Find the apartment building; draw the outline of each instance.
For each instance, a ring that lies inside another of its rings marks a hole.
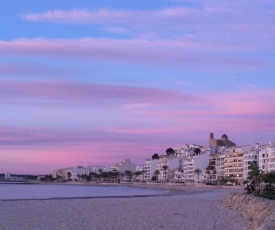
[[[157,169],[157,165],[158,161],[157,159],[154,160],[150,159],[146,159],[145,164],[144,162],[143,170],[145,171],[144,176],[144,180],[146,181],[150,181],[152,177]]]
[[[266,145],[262,145],[259,152],[259,168],[265,172],[270,172],[275,171],[275,140],[274,142],[270,142],[270,143]]]
[[[232,147],[225,150],[224,165],[224,176],[227,178],[233,179],[239,184],[243,184],[243,159],[244,151],[245,147]]]
[[[183,159],[183,164],[184,178],[185,182],[197,182],[202,181],[206,179],[205,171],[207,167],[209,164],[210,154],[209,156],[209,151],[204,151],[197,155],[191,154],[193,155],[187,156],[187,157]],[[194,171],[198,169],[202,172],[198,174]]]
[[[125,159],[119,163],[113,166],[115,167],[113,167],[117,172],[124,173],[126,172],[124,171],[130,171],[134,173],[136,170],[136,165],[129,160],[131,159]]]
[[[259,144],[254,145],[256,146],[251,145],[247,146],[244,148],[243,157],[243,177],[244,181],[248,179],[249,173],[251,170],[250,168],[251,164],[255,164],[258,165],[259,163],[259,154],[260,148]]]
[[[95,173],[103,172],[107,172],[111,171],[111,168],[108,166],[99,165],[95,166],[91,165],[88,165],[85,169],[85,174],[88,175],[92,172]]]

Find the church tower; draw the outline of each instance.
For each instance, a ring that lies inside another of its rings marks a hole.
[[[209,146],[212,147],[214,138],[214,134],[212,133],[210,133],[209,136]]]

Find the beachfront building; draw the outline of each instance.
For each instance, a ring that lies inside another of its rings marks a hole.
[[[183,163],[184,179],[185,182],[194,182],[194,173],[195,175],[194,170],[195,172],[194,160],[192,156],[187,156],[186,158],[185,156]]]
[[[223,146],[224,147],[218,147],[210,148],[209,164],[207,168],[207,178],[208,182],[212,183],[216,183],[224,178],[224,165],[225,151],[227,148]]]
[[[224,176],[228,179],[229,179],[233,180],[239,184],[243,185],[243,158],[245,146],[242,147],[232,147],[225,150],[224,167]]]
[[[71,179],[74,180],[78,180],[81,175],[85,174],[85,167],[81,166],[76,166],[72,168],[71,171]]]
[[[55,178],[64,178],[65,180],[66,174],[65,170],[67,169],[57,169],[59,170],[54,170],[52,174],[52,177]]]
[[[223,180],[224,176],[224,166],[225,154],[221,153],[219,154],[217,154],[216,159],[216,168],[214,173],[216,174],[216,180],[219,181]]]
[[[145,181],[150,181],[151,179],[154,175],[156,170],[157,170],[157,165],[158,161],[157,159],[151,160],[153,159],[146,159],[145,164],[144,162],[143,169],[144,173],[143,176]]]
[[[185,145],[173,148],[175,152],[175,154],[173,154],[179,157],[184,157],[182,158],[193,155],[195,149],[199,149],[203,152],[204,152],[210,149],[208,148],[210,147],[205,147],[200,145],[192,144],[187,144]]]
[[[158,180],[161,181],[166,182],[171,179],[173,179],[175,170],[182,169],[182,164],[183,160],[182,157],[180,157],[173,155],[162,155],[157,162],[157,170],[159,171]]]
[[[259,156],[260,148],[259,144],[254,145],[249,145],[244,148],[243,157],[243,179],[244,181],[248,179],[249,173],[251,170],[250,166],[253,164],[259,165]]]
[[[275,171],[275,141],[273,142],[268,143],[270,144],[262,145],[259,152],[259,168],[265,172],[270,172]]]
[[[99,166],[88,165],[85,169],[85,174],[88,175],[91,173],[96,173],[98,174],[102,172],[109,172],[111,170],[109,166],[97,165]]]
[[[5,175],[4,179],[7,180],[11,179],[11,173],[10,172],[6,172]]]
[[[248,174],[250,170],[251,163],[258,164],[259,160],[259,154],[260,148],[259,143],[255,145],[251,145],[238,147],[234,147],[226,148],[228,147],[211,148],[210,153],[211,151],[208,169],[208,178],[209,182],[220,183],[223,179],[230,180],[234,180],[239,183],[243,183],[244,180],[247,180]]]
[[[188,156],[183,159],[183,166],[184,178],[185,182],[200,182],[206,180],[206,175],[205,171],[209,164],[210,154],[209,155],[209,150],[205,150],[207,151],[202,151],[198,154],[196,156],[193,152],[193,154]]]
[[[114,165],[113,170],[114,168],[117,172],[121,173],[125,173],[125,171],[129,171],[134,173],[136,170],[136,165],[129,160],[130,159],[126,159],[122,161],[121,162]]]
[[[158,161],[157,162],[157,169],[159,173],[158,177],[158,181],[166,181],[168,178],[168,173],[170,169],[169,170],[168,163],[168,156],[166,155],[161,155]],[[167,167],[164,171],[164,166]]]

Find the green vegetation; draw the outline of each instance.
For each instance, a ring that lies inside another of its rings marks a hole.
[[[195,156],[196,155],[200,154],[201,151],[200,148],[195,148],[194,151]]]
[[[165,164],[162,168],[163,172],[164,170],[164,175],[165,179],[164,182],[168,181],[167,180],[167,172],[169,169],[170,168],[166,165]]]
[[[156,178],[156,182],[158,182],[158,177],[160,173],[159,169],[158,171],[157,169],[154,173],[154,175]]]
[[[169,147],[166,151],[166,154],[169,155],[173,155],[175,153],[174,149],[170,148]]]
[[[194,170],[194,171],[197,176],[198,181],[197,179],[198,182],[199,180],[199,176],[202,175],[202,170],[198,168],[199,169]]]
[[[158,160],[159,159],[159,155],[160,154],[156,153],[152,155],[152,160],[156,160],[154,159]]]
[[[274,199],[275,201],[275,172],[272,172],[266,173],[259,169],[257,165],[255,164],[250,165],[251,171],[249,172],[248,181],[246,182],[247,186],[245,189],[247,190],[247,193],[252,194],[270,199]]]

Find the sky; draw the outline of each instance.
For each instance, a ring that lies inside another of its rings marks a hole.
[[[164,154],[167,147],[175,147],[190,143],[204,145],[208,145],[209,132],[213,132],[218,139],[225,132],[230,139],[238,145],[265,143],[275,140],[275,6],[274,0],[149,0],[114,1],[110,0],[93,1],[89,0],[43,0],[38,2],[34,0],[17,1],[10,0],[1,3],[0,11],[0,172],[39,174],[49,174],[55,169],[79,165],[111,165],[127,158],[140,165],[155,153]]]

